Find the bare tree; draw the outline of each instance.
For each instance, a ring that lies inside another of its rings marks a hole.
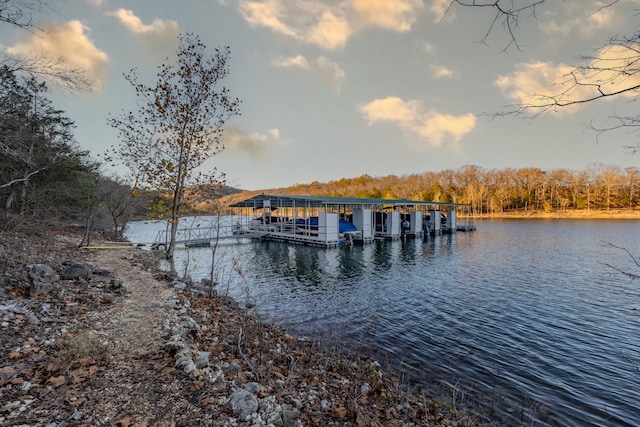
[[[527,117],[534,117],[548,112],[589,103],[603,99],[622,96],[634,99],[640,98],[640,30],[631,35],[614,35],[601,46],[594,49],[594,54],[582,55],[580,59],[564,77],[555,83],[556,92],[541,94],[531,94],[531,101],[507,106],[505,111],[494,113],[495,117],[511,115],[523,115]],[[500,23],[508,35],[507,50],[513,45],[520,49],[516,31],[522,18],[537,18],[537,11],[549,2],[545,0],[451,0],[445,16],[455,7],[468,7],[490,9],[494,14],[493,20],[482,39],[483,43]],[[602,125],[594,120],[587,127],[595,132],[597,140],[602,134],[618,129],[631,129],[636,133],[640,131],[640,115],[624,115],[613,112]],[[621,0],[610,0],[600,4],[586,14],[596,13],[619,4]],[[640,141],[626,146],[632,153],[640,152]]]
[[[220,86],[221,81],[228,75],[230,48],[217,49],[209,56],[206,47],[195,34],[180,35],[176,64],[168,63],[160,65],[155,86],[148,86],[140,82],[135,69],[124,76],[135,89],[139,102],[138,112],[123,112],[119,117],[109,117],[109,124],[119,131],[120,145],[113,148],[113,154],[129,168],[135,176],[135,181],[170,197],[171,201],[167,209],[171,230],[166,256],[168,260],[173,260],[178,224],[186,189],[190,186],[206,183],[215,184],[224,181],[224,176],[216,173],[215,167],[212,171],[202,170],[203,164],[223,149],[222,140],[223,126],[228,118],[239,113],[239,100],[230,97],[228,89]]]
[[[109,228],[111,236],[116,239],[121,238],[132,210],[135,200],[134,195],[130,186],[121,182],[117,177],[96,176],[95,182],[89,195],[88,206],[86,213],[85,224],[85,232],[80,245],[90,244],[90,238],[94,231],[98,231],[106,233]]]
[[[470,7],[488,10],[494,14],[491,23],[481,40],[484,44],[490,35],[498,26],[502,26],[509,36],[509,40],[504,50],[507,50],[514,45],[519,51],[521,47],[516,33],[522,18],[529,19],[531,18],[536,19],[538,10],[548,1],[545,0],[451,0],[449,5],[444,14],[443,19],[457,6],[462,7]],[[590,13],[595,13],[607,8],[611,7],[617,4],[621,0],[611,0],[601,4],[594,10]]]

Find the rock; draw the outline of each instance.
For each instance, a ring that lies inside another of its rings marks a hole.
[[[78,264],[71,264],[73,265],[68,265],[64,267],[60,270],[60,275],[63,280],[76,280],[82,278],[87,278],[91,275],[91,271],[86,266]]]
[[[39,325],[40,323],[40,321],[38,317],[32,313],[31,312],[27,312],[26,315],[27,320],[29,324],[35,325]]]
[[[360,394],[363,395],[367,395],[371,390],[371,386],[367,383],[365,381],[360,388]]]
[[[230,397],[230,402],[233,413],[239,416],[244,420],[251,417],[251,415],[257,411],[259,404],[257,397],[249,391],[243,389],[239,389],[234,392]]]
[[[59,281],[60,277],[53,268],[47,265],[41,264],[31,264],[27,266],[28,274],[31,280],[32,285],[32,289],[37,292],[46,289],[51,288],[55,282]]]
[[[195,362],[197,368],[201,369],[209,365],[210,352],[202,351],[198,351],[197,356]]]
[[[90,277],[92,281],[97,281],[107,285],[112,289],[118,289],[122,287],[122,281],[111,272],[107,270],[101,269],[93,269],[91,273]]]
[[[299,410],[295,408],[289,404],[282,404],[282,416],[284,427],[302,427],[302,424],[299,418],[300,414]]]
[[[259,393],[261,388],[260,384],[259,384],[255,382],[250,382],[246,384],[245,384],[243,388],[247,391],[253,394],[257,394]]]
[[[92,275],[97,276],[114,276],[112,272],[108,270],[104,269],[93,269],[91,272]]]
[[[181,349],[185,348],[186,345],[182,336],[178,334],[175,334],[167,341],[166,346],[174,350]]]
[[[184,371],[186,374],[190,374],[192,372],[196,370],[196,366],[194,362],[190,360],[184,367]]]
[[[176,357],[177,357],[177,359],[175,363],[175,366],[180,367],[185,367],[188,365],[193,365],[193,369],[191,370],[195,369],[195,364],[192,359],[188,354],[188,351],[183,351],[179,353]]]
[[[269,427],[284,427],[284,423],[282,419],[282,407],[276,403],[276,399],[275,396],[270,396],[260,400],[259,405],[260,415],[264,414],[264,419],[266,419],[266,422]]]
[[[226,382],[224,378],[224,372],[221,370],[215,372],[211,372],[207,375],[209,376],[208,381],[211,385],[212,391],[223,391],[226,387]]]
[[[290,400],[292,404],[295,408],[299,410],[302,409],[303,405],[302,401],[293,397],[290,397]]]

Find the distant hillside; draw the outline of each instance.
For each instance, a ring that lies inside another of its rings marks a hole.
[[[368,175],[352,178],[345,178],[325,183],[298,184],[290,187],[238,192],[224,196],[219,200],[225,206],[261,193],[278,194],[313,195],[344,197],[401,199],[472,204],[474,212],[481,214],[540,211],[544,212],[587,209],[604,210],[614,209],[633,210],[640,209],[640,169],[634,167],[625,169],[615,166],[594,165],[582,171],[558,169],[547,171],[537,168],[527,168],[485,169],[478,166],[465,166],[458,169],[397,176],[372,177]]]
[[[221,198],[223,197],[230,196],[235,194],[242,193],[244,190],[228,186],[224,186],[223,188],[219,190],[219,193]]]

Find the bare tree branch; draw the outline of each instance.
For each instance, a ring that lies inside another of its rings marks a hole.
[[[510,39],[504,50],[507,51],[513,44],[518,50],[522,50],[515,34],[521,21],[521,17],[526,14],[526,18],[537,18],[537,10],[547,0],[520,0],[516,1],[512,0],[451,0],[442,18],[442,21],[451,12],[454,5],[465,7],[472,7],[486,9],[492,9],[495,13],[492,22],[481,40],[484,44],[489,36],[494,30],[497,23],[501,23]],[[615,5],[621,0],[611,0],[601,5],[595,10],[586,16],[590,16]]]
[[[640,267],[640,261],[627,249],[623,247],[618,246],[609,242],[602,242],[616,249],[624,251],[634,263],[638,267]],[[611,265],[607,263],[602,263],[606,266],[633,279],[640,278],[640,274],[632,273]]]
[[[28,57],[23,56],[15,57],[8,57],[0,61],[0,66],[6,66],[8,70],[13,73],[30,76],[35,76],[59,88],[75,92],[84,92],[91,91],[94,81],[88,78],[85,70],[68,65],[63,57],[52,58],[42,55]]]
[[[511,0],[452,0],[446,11],[445,16],[449,13],[454,5],[458,5],[464,7],[474,7],[486,9],[493,9],[495,14],[489,27],[480,41],[485,45],[488,38],[498,24],[501,24],[509,36],[510,40],[504,50],[508,50],[512,45],[521,51],[521,47],[517,40],[516,31],[520,23],[521,15],[527,13],[529,17],[536,18],[537,8],[547,0],[527,0],[519,2],[515,2]]]
[[[42,55],[30,56],[14,56],[5,54],[4,58],[0,59],[0,66],[6,66],[9,71],[14,73],[37,77],[59,88],[75,92],[90,91],[94,82],[88,77],[84,69],[71,66],[61,57],[53,58]],[[34,15],[47,9],[51,10],[51,1],[39,0],[0,0],[0,24],[4,23],[17,28],[39,35],[45,32],[35,24]]]
[[[38,9],[42,6],[42,0],[0,0],[0,21],[23,29],[29,30],[34,27],[33,15],[34,11]]]
[[[42,171],[44,169],[39,169],[37,170],[32,172],[23,178],[13,180],[4,184],[0,185],[0,189],[6,188],[18,183],[23,182],[27,182],[34,175]]]

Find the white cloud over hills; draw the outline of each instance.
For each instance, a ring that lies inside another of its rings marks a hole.
[[[429,146],[440,147],[446,144],[455,145],[467,134],[472,131],[476,123],[476,117],[472,114],[467,114],[455,116],[440,113],[436,110],[425,111],[423,103],[417,100],[405,101],[398,97],[389,97],[381,99],[376,99],[361,107],[360,111],[371,126],[378,122],[390,122],[399,126],[408,137],[409,142],[415,139],[426,141]],[[424,145],[417,143],[418,146],[424,148]]]

